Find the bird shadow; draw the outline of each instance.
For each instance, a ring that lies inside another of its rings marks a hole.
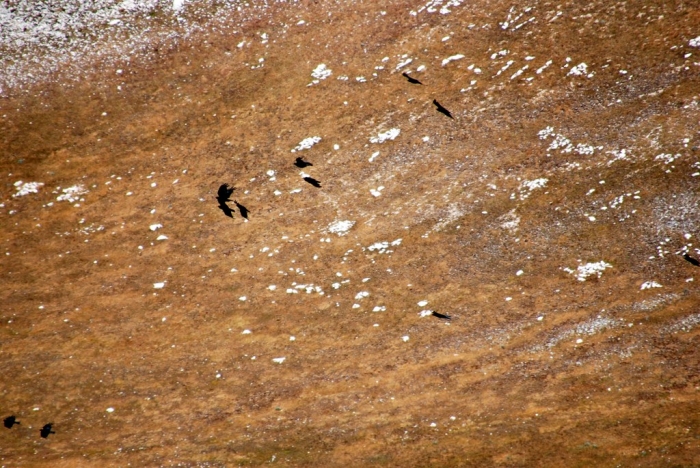
[[[314,187],[321,188],[321,183],[317,180],[311,177],[310,177],[306,176],[308,177],[303,177],[303,181],[304,180],[308,183],[314,186]]]
[[[423,83],[416,79],[407,74],[409,73],[403,72],[402,75],[403,76],[407,79],[409,83],[414,84],[422,85]]]
[[[248,218],[249,211],[247,208],[236,201],[234,201],[235,204],[240,211],[241,216],[247,220]]]
[[[446,116],[452,119],[454,119],[454,118],[451,113],[436,100],[434,98],[433,103],[436,107],[436,110]]]
[[[440,319],[447,320],[451,320],[452,317],[448,315],[439,313],[440,312],[432,311],[432,316],[433,316]]]
[[[689,254],[685,253],[683,256],[684,259],[692,265],[700,267],[700,261],[690,256]]]
[[[221,209],[224,214],[225,215],[230,218],[233,218],[233,210],[224,202],[219,201],[219,205],[218,208]]]

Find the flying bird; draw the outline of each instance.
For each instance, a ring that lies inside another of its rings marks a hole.
[[[40,434],[42,438],[48,438],[49,434],[55,434],[55,431],[52,431],[52,422],[48,424],[44,425],[42,429],[40,430]]]
[[[700,261],[699,261],[688,254],[686,252],[683,256],[684,259],[690,263],[695,266],[699,266],[700,268]]]
[[[247,208],[240,204],[236,201],[234,201],[234,202],[239,210],[240,210],[241,216],[246,219],[248,219],[248,215],[249,211]]]
[[[450,112],[445,108],[436,100],[434,98],[433,103],[437,108],[436,110],[441,113],[452,119],[454,119],[454,118]]]
[[[447,320],[451,320],[451,316],[439,313],[435,311],[432,311],[432,316],[436,317],[437,318]]]
[[[414,84],[422,85],[422,83],[418,80],[410,76],[405,72],[403,72],[402,75],[407,79],[409,83]]]
[[[308,177],[303,177],[303,181],[304,180],[315,187],[320,188],[321,188],[321,183],[317,180],[311,177],[307,176]]]
[[[17,418],[13,415],[4,419],[4,426],[9,429],[11,429],[15,424],[19,424],[21,423],[15,419]]]
[[[230,201],[230,197],[233,192],[236,189],[233,187],[229,187],[229,185],[225,183],[220,186],[218,190],[217,199],[220,203]]]
[[[313,166],[313,164],[309,162],[305,161],[304,161],[302,157],[297,157],[294,163],[295,166],[300,168],[304,168],[309,166]]]
[[[233,218],[233,212],[226,202],[230,201],[230,197],[235,189],[234,187],[231,187],[227,184],[223,184],[219,187],[216,199],[219,205],[218,208],[228,217]]]

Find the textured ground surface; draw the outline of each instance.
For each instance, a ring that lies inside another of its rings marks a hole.
[[[700,255],[700,4],[680,1],[541,2],[407,0],[281,3],[183,2],[104,1],[87,8],[67,0],[37,13],[28,1],[1,6],[0,137],[0,417],[16,414],[22,425],[0,431],[1,466],[495,466],[700,466],[700,270],[682,257]],[[236,187],[232,198],[250,210],[249,219],[225,217],[214,199],[222,182]],[[292,163],[298,155],[315,164],[303,170],[323,186],[311,187]],[[37,430],[52,421],[56,434],[41,440]],[[423,314],[431,309],[453,316],[451,323]],[[452,120],[434,111],[433,98],[452,112]],[[405,70],[424,84],[409,84],[401,75]]]

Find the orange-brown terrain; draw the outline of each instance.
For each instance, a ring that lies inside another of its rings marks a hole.
[[[700,141],[700,4],[696,1],[547,2],[417,0],[263,2],[99,0],[114,5],[93,25],[44,27],[54,11],[35,14],[20,0],[2,5],[0,88],[0,418],[15,415],[22,424],[0,430],[0,467],[162,466],[625,467],[700,467],[700,266]],[[234,187],[227,218],[214,199],[224,182]],[[39,429],[51,422],[55,433],[41,439]],[[298,156],[314,164],[301,170],[292,164]],[[437,113],[433,98],[455,118]],[[320,181],[320,189],[304,181],[304,175]],[[246,221],[234,201],[251,211]],[[451,316],[451,321],[431,316],[432,310]]]

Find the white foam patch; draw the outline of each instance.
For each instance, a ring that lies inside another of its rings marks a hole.
[[[530,195],[530,193],[534,190],[540,189],[546,186],[548,179],[546,178],[540,178],[532,180],[525,180],[521,182],[520,187],[520,199],[523,200],[527,199]]]
[[[432,13],[438,12],[444,15],[451,13],[450,7],[455,7],[460,6],[463,2],[463,0],[429,0],[425,5],[415,10],[410,11],[409,14],[413,16],[423,12]]]
[[[14,183],[15,188],[16,186],[17,193],[13,194],[13,197],[18,197],[25,196],[31,193],[38,193],[38,189],[44,185],[44,183],[36,182],[28,182],[18,181]]]
[[[370,193],[375,197],[377,197],[381,196],[381,192],[384,188],[384,186],[380,186],[376,188],[378,189],[370,189]]]
[[[389,249],[390,246],[396,246],[401,245],[403,239],[399,238],[391,242],[391,243],[387,241],[383,241],[377,242],[367,247],[367,250],[372,251],[378,251],[378,253],[383,254],[387,253],[391,253],[394,251]]]
[[[587,68],[587,64],[585,63],[581,63],[571,68],[567,74],[567,76],[572,75],[579,76],[583,76],[588,74]]]
[[[76,82],[88,76],[95,69],[87,64],[99,63],[98,74],[112,73],[124,63],[157,60],[159,47],[172,47],[185,42],[194,34],[203,31],[221,29],[233,32],[230,28],[250,15],[260,15],[259,9],[267,6],[231,0],[223,2],[193,2],[186,0],[78,0],[42,1],[22,0],[9,2],[0,2],[0,76],[0,94],[32,83],[72,81]],[[182,17],[191,4],[200,5],[186,19]]]
[[[66,188],[62,190],[63,193],[57,197],[57,201],[67,201],[73,203],[80,200],[81,196],[89,192],[82,184],[76,184],[76,185]]]
[[[332,70],[328,69],[326,65],[322,63],[321,63],[312,71],[311,76],[316,79],[319,80],[323,80],[327,78],[332,75]]]
[[[408,58],[404,60],[403,60],[397,64],[396,69],[397,71],[409,64],[414,60],[412,58]]]
[[[306,138],[299,143],[295,148],[291,150],[291,152],[295,152],[304,150],[309,149],[316,144],[321,141],[321,137],[317,136],[312,136],[314,137],[310,137]]]
[[[463,59],[465,56],[462,54],[457,54],[443,59],[441,64],[443,67],[445,66],[449,63],[453,61]]]
[[[400,129],[396,128],[393,128],[385,132],[379,133],[376,137],[372,137],[368,140],[372,143],[383,143],[388,140],[394,140],[400,133]]]
[[[380,253],[385,251],[389,246],[389,242],[383,241],[385,242],[377,242],[367,247],[368,250],[372,251],[376,250],[380,251]]]
[[[332,233],[336,234],[340,236],[346,235],[349,230],[355,225],[355,221],[346,220],[342,221],[338,220],[340,221],[335,221],[328,226],[327,230]]]
[[[603,271],[608,268],[612,268],[612,265],[601,260],[602,261],[596,262],[587,263],[583,265],[579,265],[576,270],[572,270],[568,268],[564,268],[563,270],[571,274],[575,275],[578,281],[584,282],[589,277],[595,275],[599,278],[601,277]]]

